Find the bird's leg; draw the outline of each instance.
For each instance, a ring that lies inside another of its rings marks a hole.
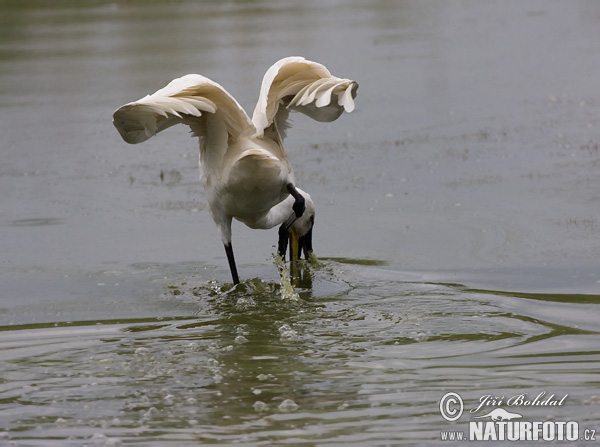
[[[229,265],[231,272],[234,285],[236,285],[240,283],[235,262],[232,246],[231,242],[229,242],[225,244],[224,245]]]
[[[288,232],[289,226],[286,226],[287,222],[284,222],[279,228],[278,233],[279,237],[278,238],[278,252],[281,257],[285,262],[285,255],[287,250],[289,234],[288,236]]]

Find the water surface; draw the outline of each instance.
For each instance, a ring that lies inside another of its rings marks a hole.
[[[471,2],[203,2],[64,2],[4,2],[0,6],[0,248],[0,439],[14,445],[425,445],[439,442],[441,430],[465,430],[470,415],[453,424],[441,418],[437,403],[447,391],[459,392],[470,410],[483,395],[568,394],[564,408],[521,408],[526,420],[576,420],[582,428],[598,427],[600,280],[598,230],[600,115],[597,75],[600,70],[600,5],[593,1]],[[231,290],[226,259],[197,178],[197,146],[185,129],[174,128],[139,146],[127,146],[110,124],[115,108],[152,92],[184,73],[201,73],[224,85],[251,113],[265,69],[281,57],[298,54],[323,63],[336,75],[356,79],[360,85],[356,111],[326,126],[296,116],[286,144],[300,187],[310,192],[318,207],[314,244],[321,263],[306,268],[296,286],[300,300],[282,300],[273,259],[276,231],[258,232],[234,225],[234,245],[243,285]]]

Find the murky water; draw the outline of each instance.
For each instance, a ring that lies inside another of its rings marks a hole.
[[[600,429],[600,384],[599,143],[600,4],[594,1],[330,2],[72,2],[0,2],[0,354],[0,442],[9,445],[425,445],[439,443],[443,431],[467,431],[481,396],[567,396],[562,406],[499,405],[529,421],[578,421],[582,439],[585,429]],[[198,181],[196,144],[183,129],[173,129],[137,147],[124,144],[111,124],[112,111],[186,73],[203,73],[222,84],[251,112],[264,70],[277,59],[294,53],[325,63],[333,73],[360,82],[356,111],[327,126],[297,116],[286,143],[300,184],[317,202],[314,246],[321,262],[301,268],[295,286],[299,300],[281,298],[278,273],[272,259],[277,231],[259,232],[234,225],[234,244],[243,284],[231,289],[226,259]],[[450,391],[462,395],[465,413],[456,423],[441,418],[439,400]]]

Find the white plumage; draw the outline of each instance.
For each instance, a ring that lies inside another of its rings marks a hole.
[[[312,248],[311,240],[315,209],[310,196],[295,186],[294,172],[283,148],[289,111],[298,111],[318,121],[327,122],[335,120],[344,112],[353,111],[358,84],[352,80],[333,77],[325,66],[299,57],[289,57],[276,62],[264,75],[258,101],[251,120],[240,105],[222,86],[201,75],[190,74],[174,80],[160,90],[137,101],[126,104],[115,111],[112,121],[123,139],[132,144],[143,142],[159,132],[179,123],[187,124],[200,141],[200,170],[212,216],[221,233],[234,283],[239,282],[231,244],[231,224],[233,217],[252,228],[265,229],[280,225],[279,252],[284,255],[288,236],[300,239],[299,249],[307,255]]]

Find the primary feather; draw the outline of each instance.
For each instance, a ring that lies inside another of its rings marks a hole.
[[[285,130],[288,126],[287,121],[289,110],[298,111],[318,121],[329,122],[338,118],[344,110],[350,112],[354,110],[354,100],[358,84],[352,80],[335,77],[321,64],[307,60],[301,57],[287,57],[272,65],[264,76],[258,101],[253,116],[252,121],[256,130],[255,136],[262,136],[267,128],[274,125],[281,139],[285,139]]]

